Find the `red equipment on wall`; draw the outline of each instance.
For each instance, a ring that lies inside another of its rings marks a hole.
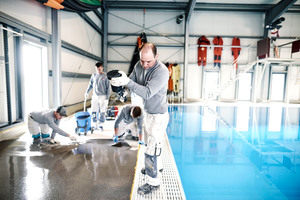
[[[240,47],[240,39],[238,37],[234,37],[232,41],[232,46],[239,46],[238,48],[233,47],[231,48],[233,57],[234,57],[234,61],[233,64],[237,70],[238,65],[237,62],[238,57],[240,54],[241,49]]]
[[[173,69],[172,71],[173,64],[172,63],[167,66],[167,67],[169,71],[169,75],[168,88],[168,93],[172,92],[173,90],[174,92],[173,84],[172,73]]]
[[[202,62],[204,67],[205,65],[206,67],[207,55],[207,47],[201,46],[202,45],[210,45],[210,42],[205,36],[201,36],[198,40],[198,66],[201,66]]]
[[[217,66],[221,67],[221,59],[222,51],[222,47],[214,47],[214,66],[219,65]],[[215,45],[221,46],[223,45],[223,41],[221,37],[219,36],[218,36],[214,38],[213,43]]]

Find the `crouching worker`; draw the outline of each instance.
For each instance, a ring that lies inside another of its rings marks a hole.
[[[132,138],[135,140],[139,140],[139,144],[144,144],[142,137],[143,117],[142,110],[139,106],[127,105],[123,107],[123,109],[118,114],[114,125],[115,135],[113,136],[113,140],[114,142],[118,142],[118,138],[122,137],[127,131],[132,134]]]
[[[49,132],[49,126],[52,130],[53,129],[50,140],[49,142],[53,144],[56,143],[54,140],[56,133],[58,133],[63,136],[68,137],[72,140],[76,140],[76,137],[72,136],[61,129],[59,128],[59,124],[62,117],[66,117],[67,115],[65,107],[61,106],[60,106],[56,109],[55,109],[40,111],[31,112],[28,116],[28,129],[32,136],[35,140],[40,139],[40,137],[44,138],[48,138],[50,137]]]

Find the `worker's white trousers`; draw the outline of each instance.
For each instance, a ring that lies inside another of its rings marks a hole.
[[[118,136],[123,134],[124,132],[126,133],[129,129],[131,132],[132,136],[138,137],[138,129],[137,122],[133,121],[135,122],[129,123],[129,124],[125,122],[122,120],[119,125],[118,131],[117,135],[118,133]]]
[[[49,134],[49,126],[46,124],[40,124],[33,120],[31,116],[29,114],[28,116],[28,129],[31,134],[35,136],[39,135],[40,133],[43,134]]]
[[[107,96],[103,95],[98,96],[94,94],[92,96],[91,106],[91,110],[92,114],[93,122],[96,122],[97,120],[97,114],[98,110],[100,114],[100,123],[104,123],[105,121],[105,115],[107,108],[108,101],[105,101]],[[99,109],[99,107],[100,108],[100,112]]]
[[[158,170],[162,169],[162,162],[161,157],[163,142],[164,137],[169,120],[169,116],[167,111],[166,113],[162,114],[150,114],[146,113],[145,116],[144,120],[145,130],[145,140],[147,145],[145,151],[145,161],[146,179],[146,183],[147,183],[154,186],[160,185],[160,180],[158,176]]]

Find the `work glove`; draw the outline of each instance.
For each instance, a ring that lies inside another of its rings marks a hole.
[[[50,144],[58,144],[60,143],[56,141],[52,138],[49,140]]]
[[[141,139],[139,142],[140,145],[145,145],[145,144]]]
[[[86,100],[89,96],[88,93],[85,93],[84,97]]]
[[[121,71],[117,71],[122,75],[119,77],[113,78],[110,80],[110,84],[117,87],[126,85],[128,84],[130,80],[125,73],[126,72]]]
[[[72,141],[76,141],[78,139],[76,137],[71,135],[70,137],[69,135],[70,140]]]
[[[113,136],[113,140],[116,144],[118,141],[118,136],[116,135]]]

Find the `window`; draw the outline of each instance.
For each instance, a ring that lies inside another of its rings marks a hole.
[[[18,46],[20,38],[18,35],[15,35],[13,30],[9,27],[5,26],[5,27],[0,24],[0,108],[1,112],[0,119],[0,127],[4,127],[19,122],[22,117],[22,110],[20,102],[21,102],[20,91],[20,86],[18,68],[18,64],[17,59],[19,55],[19,50]]]
[[[48,107],[48,76],[47,72],[48,72],[46,64],[43,63],[46,59],[46,48],[39,45],[33,44],[35,43],[24,42],[23,49],[23,65],[24,71],[24,87],[25,107],[24,112],[26,117],[31,111],[40,110]]]
[[[250,101],[251,99],[252,80],[252,73],[246,73],[238,80],[239,85],[238,90],[238,100]]]
[[[274,73],[273,75],[272,73],[271,82],[270,99],[272,101],[282,101],[284,100],[285,88],[285,81],[286,75],[282,73]]]

